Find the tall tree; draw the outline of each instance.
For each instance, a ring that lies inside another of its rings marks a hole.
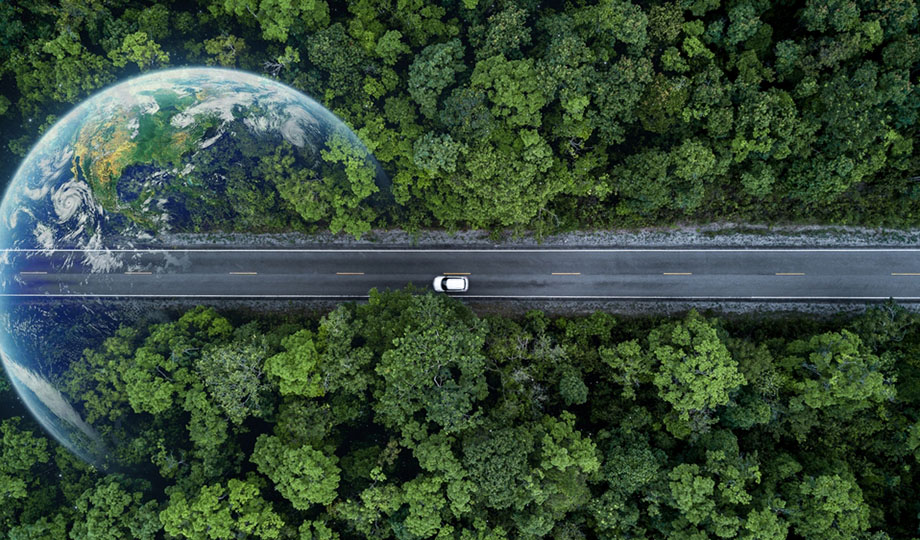
[[[429,294],[413,300],[409,313],[413,320],[400,336],[394,339],[392,348],[384,352],[375,370],[384,379],[375,410],[384,424],[396,429],[407,424],[418,415],[418,419],[432,423],[446,433],[458,432],[477,424],[481,415],[477,402],[486,395],[484,358],[481,351],[485,334],[485,327],[469,315],[459,318],[447,304],[447,299]]]
[[[261,472],[271,479],[276,490],[289,501],[296,509],[306,510],[315,504],[330,504],[336,497],[341,472],[337,465],[338,459],[334,456],[328,456],[308,445],[293,447],[287,446],[275,436],[261,435],[257,440],[251,459],[258,467]]]
[[[743,375],[738,372],[737,365],[718,335],[716,329],[695,311],[691,311],[684,321],[666,324],[649,333],[649,353],[656,360],[657,368],[653,380],[661,398],[672,405],[674,411],[681,421],[699,423],[701,428],[714,421],[710,418],[716,407],[728,403],[731,393],[745,383]]]
[[[192,540],[215,540],[239,537],[267,539],[279,538],[284,521],[272,508],[271,504],[261,497],[260,493],[263,482],[253,476],[244,480],[232,478],[225,482],[202,486],[190,499],[182,491],[175,491],[171,494],[167,506],[158,514],[166,533],[176,537]]]

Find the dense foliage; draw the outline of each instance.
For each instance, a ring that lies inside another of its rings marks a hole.
[[[252,174],[277,174],[303,216],[337,230],[360,231],[370,226],[525,227],[538,230],[720,219],[787,220],[900,225],[920,225],[920,159],[914,149],[918,132],[920,43],[917,0],[708,0],[567,2],[454,0],[432,5],[422,0],[215,0],[143,2],[133,0],[0,2],[0,160],[5,178],[38,135],[73,104],[119,78],[163,66],[197,64],[232,66],[272,75],[318,98],[356,129],[392,177],[396,209],[373,208],[360,202],[370,192],[333,181],[303,186],[298,171],[285,171],[280,154]]]
[[[719,320],[693,312],[674,318],[621,318],[599,312],[588,317],[551,319],[536,310],[517,320],[494,316],[478,317],[458,301],[442,296],[373,291],[368,304],[343,304],[319,319],[238,320],[201,307],[148,327],[124,327],[63,374],[66,389],[94,426],[105,434],[122,465],[107,476],[95,472],[46,439],[28,420],[4,417],[0,423],[0,531],[13,540],[91,539],[370,538],[422,539],[585,538],[903,539],[920,537],[920,317],[892,304],[873,308],[854,318],[825,321]]]

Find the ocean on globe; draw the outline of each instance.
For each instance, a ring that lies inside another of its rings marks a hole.
[[[216,232],[241,234],[308,231],[328,215],[328,204],[314,194],[322,184],[347,182],[347,167],[372,168],[369,204],[380,204],[389,182],[365,147],[341,120],[308,96],[279,82],[245,72],[214,68],[183,68],[148,73],[106,89],[87,99],[49,129],[31,150],[9,184],[0,209],[0,286],[4,292],[0,314],[0,353],[5,371],[26,406],[51,435],[86,461],[105,467],[112,462],[113,434],[126,432],[111,426],[100,429],[85,414],[83,403],[91,393],[72,384],[69,371],[80,361],[85,349],[97,347],[123,323],[158,319],[156,307],[114,299],[13,295],[25,288],[31,262],[41,258],[73,273],[131,271],[130,250],[173,246],[186,235],[203,235]]]

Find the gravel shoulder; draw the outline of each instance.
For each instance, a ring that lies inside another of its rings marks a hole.
[[[766,302],[754,302],[676,301],[664,302],[625,300],[600,301],[596,300],[518,300],[484,301],[478,299],[464,302],[479,316],[496,315],[517,319],[530,310],[540,310],[551,316],[586,316],[598,311],[624,316],[680,316],[693,309],[705,314],[731,319],[736,318],[761,317],[765,319],[783,319],[791,317],[805,317],[817,319],[828,319],[841,316],[855,316],[864,312],[870,304],[849,302],[829,303],[798,302],[792,303]],[[265,316],[285,316],[317,318],[327,313],[343,302],[325,299],[319,300],[289,300],[277,301],[261,299],[193,299],[177,298],[171,300],[155,299],[131,299],[125,308],[148,316],[155,314],[163,318],[163,310],[176,315],[199,305],[210,306],[223,313],[230,313],[250,319]],[[906,309],[916,312],[920,311],[920,304],[903,304]]]
[[[487,231],[467,230],[452,232],[440,230],[426,230],[411,232],[399,229],[387,230],[374,229],[359,240],[350,235],[325,233],[307,234],[294,233],[272,234],[211,233],[203,234],[168,234],[159,237],[161,245],[192,247],[204,246],[249,248],[264,247],[375,247],[379,248],[432,247],[524,248],[535,247],[753,247],[913,247],[920,245],[920,229],[895,229],[807,225],[785,225],[777,226],[736,223],[719,223],[704,225],[684,225],[662,228],[585,231],[577,231],[541,237],[528,233],[517,235],[508,229],[492,236]]]

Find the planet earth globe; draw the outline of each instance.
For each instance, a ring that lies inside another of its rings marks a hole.
[[[28,286],[30,261],[52,259],[57,268],[86,273],[130,270],[130,258],[115,253],[175,245],[179,236],[221,232],[238,234],[307,231],[329,217],[329,204],[322,195],[362,177],[367,204],[381,204],[389,180],[355,134],[333,114],[308,96],[275,80],[236,70],[194,67],[152,72],[107,88],[85,100],[48,130],[31,150],[8,185],[0,210],[0,353],[5,371],[25,406],[53,437],[86,461],[105,467],[113,462],[109,453],[112,443],[84,414],[79,388],[68,386],[68,373],[88,348],[97,347],[123,323],[156,316],[156,307],[117,300],[21,294]]]

